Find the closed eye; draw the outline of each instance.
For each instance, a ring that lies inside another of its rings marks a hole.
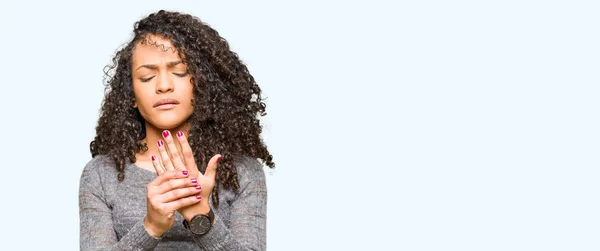
[[[140,81],[143,82],[147,82],[154,78],[156,76],[151,76],[153,77],[144,78],[140,78]]]
[[[175,75],[179,77],[183,77],[182,78],[188,75],[190,73],[186,72],[184,73],[172,73]]]

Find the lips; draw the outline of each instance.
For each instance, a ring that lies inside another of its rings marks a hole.
[[[158,101],[152,106],[155,108],[164,105],[175,105],[180,103],[177,100],[173,99],[162,99]]]

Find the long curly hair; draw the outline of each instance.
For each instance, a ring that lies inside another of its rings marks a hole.
[[[133,105],[134,95],[132,83],[132,54],[137,43],[146,41],[148,35],[157,35],[169,39],[186,65],[192,81],[194,98],[193,102],[194,110],[188,121],[190,125],[188,140],[193,151],[200,171],[204,172],[208,162],[213,155],[219,153],[223,156],[217,169],[216,184],[212,194],[213,204],[218,207],[218,192],[220,188],[237,190],[239,186],[237,172],[233,162],[236,157],[245,156],[261,159],[263,163],[271,168],[275,167],[272,156],[260,136],[262,128],[258,117],[266,115],[266,105],[261,97],[261,90],[244,64],[235,52],[231,51],[227,41],[216,31],[197,17],[187,14],[161,10],[147,16],[134,24],[133,39],[117,52],[109,65],[104,68],[106,89],[94,140],[90,144],[91,156],[106,155],[114,162],[118,172],[118,181],[124,180],[124,170],[127,160],[134,164],[136,153],[148,151],[147,145],[142,141],[146,136],[144,119]]]

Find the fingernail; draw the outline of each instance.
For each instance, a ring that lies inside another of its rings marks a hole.
[[[197,191],[198,190],[201,190],[201,185],[200,187],[199,185],[195,187]]]
[[[178,131],[177,134],[178,138],[179,137],[183,136],[183,132],[182,131]]]
[[[161,140],[160,139],[157,143],[157,144],[159,147],[163,145],[163,141]]]
[[[202,197],[199,195],[198,195],[195,197],[199,200],[201,200]]]
[[[156,159],[157,158],[153,155],[154,156],[151,156],[152,161],[155,161]]]
[[[197,179],[196,178],[192,178],[191,181],[193,184],[197,183]]]
[[[184,170],[182,171],[183,175],[188,175],[188,171],[186,170]]]
[[[217,164],[222,158],[222,156],[219,156],[217,160]]]
[[[170,131],[166,130],[162,132],[163,137],[166,138],[169,136],[169,132]]]

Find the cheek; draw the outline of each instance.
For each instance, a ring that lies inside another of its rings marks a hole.
[[[192,99],[194,95],[193,92],[193,85],[190,78],[187,78],[183,80],[180,85],[183,92],[183,95],[189,99]]]
[[[142,90],[139,84],[134,81],[132,85],[133,93],[134,93],[134,97],[137,99],[141,97],[141,95],[140,95],[142,91]]]
[[[139,106],[144,106],[148,104],[144,104],[149,102],[152,90],[147,89],[149,88],[144,88],[140,85],[142,84],[134,84],[133,87],[134,96]]]

